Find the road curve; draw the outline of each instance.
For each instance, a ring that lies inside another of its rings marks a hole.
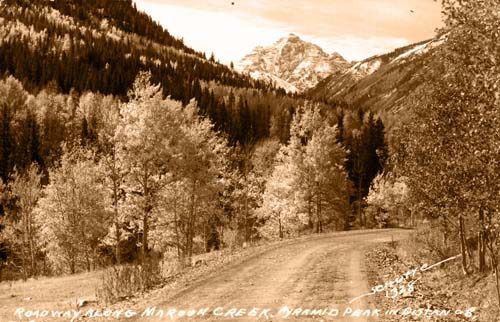
[[[187,288],[179,291],[169,298],[160,300],[156,303],[148,303],[150,311],[141,312],[136,321],[176,320],[181,321],[281,321],[285,320],[306,321],[371,321],[377,318],[355,316],[356,310],[374,310],[367,296],[349,305],[349,300],[367,292],[372,287],[367,282],[364,259],[364,249],[378,243],[404,239],[410,232],[406,230],[384,230],[380,231],[357,231],[327,234],[286,243],[253,256],[238,264],[230,265],[214,276],[194,282]]]

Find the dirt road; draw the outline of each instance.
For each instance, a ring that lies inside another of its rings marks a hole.
[[[409,232],[402,230],[389,230],[385,231],[334,233],[289,243],[253,256],[242,262],[228,267],[213,276],[197,282],[171,296],[156,303],[149,303],[136,321],[178,320],[185,321],[277,321],[287,320],[305,321],[370,321],[377,318],[363,316],[355,316],[363,310],[366,315],[375,313],[375,309],[370,303],[370,297],[363,298],[351,304],[349,300],[367,292],[374,285],[368,285],[364,268],[364,249],[376,243],[405,238]]]

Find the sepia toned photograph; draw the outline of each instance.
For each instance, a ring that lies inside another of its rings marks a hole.
[[[0,322],[203,321],[309,321],[394,322],[403,321],[500,322],[500,0],[0,0]]]

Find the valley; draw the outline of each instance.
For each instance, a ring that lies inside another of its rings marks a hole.
[[[500,312],[500,127],[499,0],[389,1],[385,0],[265,2],[167,0],[1,0],[0,5],[0,320],[184,320],[271,321],[293,320],[390,321],[430,319],[438,321],[496,321]]]

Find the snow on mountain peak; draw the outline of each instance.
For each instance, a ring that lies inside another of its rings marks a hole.
[[[301,92],[313,87],[323,79],[330,75],[339,71],[344,71],[350,67],[350,63],[337,53],[328,54],[324,52],[322,48],[312,43],[304,41],[297,35],[291,33],[286,37],[281,38],[272,45],[268,47],[257,47],[249,54],[244,57],[240,62],[236,64],[236,69],[241,72],[246,73],[255,78],[267,80],[273,82],[278,86],[283,88],[289,92]]]

